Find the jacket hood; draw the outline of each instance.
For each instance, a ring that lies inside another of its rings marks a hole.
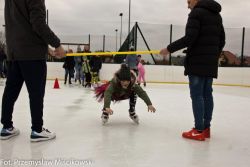
[[[220,13],[221,11],[221,5],[217,2],[213,0],[200,0],[194,8],[204,8],[214,13]]]

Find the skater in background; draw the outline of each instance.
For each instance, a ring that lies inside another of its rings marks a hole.
[[[138,74],[138,72],[137,65],[139,61],[137,55],[135,54],[128,54],[126,57],[126,58],[125,62],[130,69],[131,70],[133,70],[136,74],[137,76]],[[135,51],[134,46],[130,46],[129,51]]]
[[[83,57],[81,56],[74,56],[75,66],[75,82],[79,81],[80,85],[81,83],[83,73],[82,68],[83,61]],[[80,44],[77,49],[77,53],[81,53],[81,49]]]
[[[83,63],[82,68],[85,78],[85,85],[83,84],[84,87],[88,87],[91,88],[91,77],[92,79],[91,72],[91,67],[90,67],[88,58],[84,59]]]
[[[90,59],[89,64],[91,68],[91,73],[92,79],[91,77],[91,82],[93,86],[96,86],[100,80],[99,75],[99,73],[102,67],[102,60],[100,56],[94,56],[96,55],[90,57]]]
[[[65,73],[64,84],[66,84],[67,83],[67,79],[69,76],[69,80],[68,83],[70,84],[72,84],[71,79],[72,78],[74,78],[74,68],[75,64],[74,57],[72,56],[66,56],[63,66],[64,70],[65,68]],[[73,53],[73,50],[71,49],[69,49],[68,53]]]
[[[146,87],[145,74],[145,70],[144,66],[145,62],[142,58],[141,60],[141,55],[138,55],[138,60],[139,62],[137,66],[138,70],[138,84],[140,85],[143,80],[143,84],[145,88]]]
[[[156,110],[153,106],[146,92],[137,84],[136,83],[136,77],[135,73],[131,70],[127,66],[126,64],[122,64],[120,69],[115,73],[113,79],[109,82],[108,83],[103,85],[96,88],[95,89],[96,96],[99,102],[104,98],[104,106],[102,116],[101,116],[103,124],[107,123],[109,118],[109,115],[113,115],[113,111],[110,107],[110,105],[111,101],[115,101],[114,102],[127,99],[135,99],[134,96],[137,95],[142,99],[143,99],[146,104],[148,107],[148,111],[153,112],[157,111]],[[137,114],[135,112],[135,107],[136,101],[131,101],[129,109],[129,115],[132,120],[136,123],[138,124],[139,122],[139,118]]]

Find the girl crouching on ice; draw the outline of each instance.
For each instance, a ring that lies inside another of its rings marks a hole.
[[[136,123],[138,124],[139,120],[138,116],[135,112],[136,99],[136,95],[137,95],[142,99],[143,99],[146,104],[148,107],[148,111],[153,112],[157,111],[156,110],[153,106],[147,94],[140,86],[136,84],[136,75],[128,68],[126,64],[122,64],[120,69],[115,73],[113,79],[107,83],[96,88],[95,91],[96,96],[99,102],[104,98],[104,106],[102,116],[101,116],[103,124],[107,123],[109,118],[109,115],[113,115],[113,111],[110,107],[111,100],[112,101],[116,102],[122,100],[129,99],[130,100],[129,105],[130,103],[129,114],[130,118]]]

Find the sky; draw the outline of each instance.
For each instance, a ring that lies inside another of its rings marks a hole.
[[[118,29],[119,36],[121,28],[121,18],[122,20],[122,39],[124,39],[128,33],[128,16],[129,0],[45,0],[46,6],[49,11],[49,25],[54,32],[64,41],[71,42],[77,42],[78,38],[80,37],[86,41],[79,41],[82,42],[86,42],[88,33],[92,35],[92,39],[95,44],[99,43],[98,49],[100,49],[102,44],[101,35],[116,36],[115,29]],[[158,36],[162,36],[165,34],[169,33],[168,27],[171,24],[178,26],[173,30],[177,31],[179,26],[181,27],[178,33],[182,33],[187,20],[188,14],[190,11],[187,7],[187,0],[131,0],[131,28],[135,22],[139,22],[143,30],[151,41],[159,40],[156,34],[155,37],[150,36],[150,32],[155,31],[162,31]],[[222,7],[222,11],[221,14],[223,18],[224,27],[228,29],[228,34],[230,34],[230,38],[227,46],[231,48],[235,47],[235,52],[239,53],[241,48],[240,43],[241,39],[242,27],[246,27],[249,28],[246,33],[250,32],[250,0],[218,0]],[[0,0],[0,25],[4,25],[4,0]],[[158,49],[166,45],[165,41],[169,40],[165,38],[161,41],[162,45],[158,45]],[[108,45],[112,45],[112,50],[114,50],[114,43],[115,39],[112,39],[112,44],[105,44]],[[236,45],[231,43],[236,40],[239,41]],[[123,12],[123,17],[118,16]],[[250,41],[250,36],[245,40]],[[145,31],[146,27],[152,27]],[[0,31],[4,29],[0,26]],[[180,36],[177,34],[176,38]],[[95,39],[95,34],[96,36],[96,42]]]
[[[49,23],[52,29],[58,33],[63,34],[105,34],[112,34],[115,29],[120,29],[121,18],[118,13],[123,13],[123,31],[128,32],[128,12],[129,0],[56,0],[46,0],[46,6],[49,11]],[[135,22],[157,24],[162,24],[185,25],[189,9],[188,10],[186,0],[131,0],[131,25]],[[250,5],[250,0],[217,0],[222,6],[222,15],[225,27],[250,27]],[[0,24],[4,25],[4,16],[3,12],[4,4],[4,0],[0,0]]]

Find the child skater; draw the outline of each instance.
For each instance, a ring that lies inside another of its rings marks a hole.
[[[141,59],[141,55],[138,55],[138,58],[139,62],[137,66],[138,70],[138,74],[139,72],[138,77],[138,83],[140,86],[141,82],[142,80],[143,82],[144,87],[146,87],[145,74],[144,63],[145,63],[143,59]]]
[[[104,98],[104,106],[102,116],[101,116],[103,124],[105,124],[108,122],[109,116],[113,114],[113,110],[110,107],[111,100],[112,101],[118,101],[128,99],[130,99],[130,103],[129,114],[130,118],[136,123],[139,124],[139,120],[138,116],[135,112],[135,108],[136,100],[135,95],[137,94],[140,98],[144,100],[144,101],[148,107],[148,111],[153,112],[157,111],[156,110],[153,106],[146,92],[137,84],[136,83],[136,74],[132,71],[127,66],[126,64],[122,64],[120,69],[115,73],[113,79],[106,84],[100,86],[95,89],[96,96],[99,102]]]

